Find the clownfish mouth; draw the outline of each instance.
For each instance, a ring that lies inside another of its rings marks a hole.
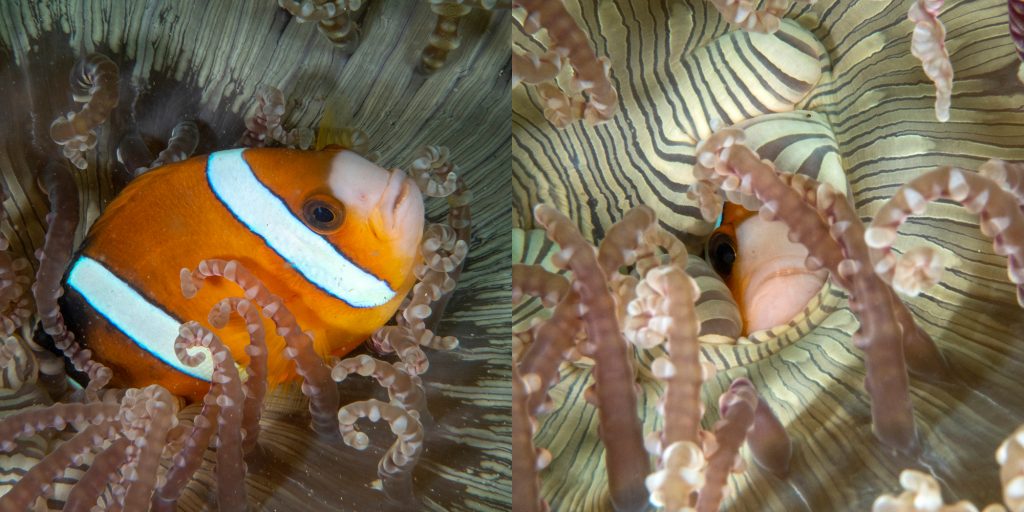
[[[380,225],[374,230],[380,239],[392,241],[405,253],[412,254],[417,251],[423,230],[424,214],[423,198],[416,183],[400,169],[392,169],[389,174],[387,183],[384,188],[375,209],[379,219]]]
[[[819,292],[824,282],[821,272],[810,271],[804,266],[803,257],[790,255],[764,262],[750,274],[749,284],[743,292],[743,303],[741,307],[747,333],[763,330],[787,322],[798,314],[812,297]]]
[[[423,199],[416,184],[400,169],[386,170],[350,151],[341,151],[334,158],[328,182],[333,195],[346,206],[347,211],[367,220],[373,235],[378,241],[396,245],[401,252],[411,254],[416,251],[422,233],[424,218]]]
[[[389,173],[388,180],[377,207],[383,217],[386,230],[392,232],[399,231],[403,222],[413,206],[410,196],[414,193],[412,189],[416,187],[410,178],[400,169],[392,169]]]

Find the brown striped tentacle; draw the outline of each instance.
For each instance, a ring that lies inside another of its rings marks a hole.
[[[332,436],[336,431],[336,413],[339,399],[337,389],[330,377],[330,371],[313,349],[312,340],[296,323],[295,318],[281,300],[262,284],[259,279],[235,260],[228,261],[212,259],[201,261],[196,270],[181,269],[182,291],[186,297],[193,297],[204,280],[210,277],[223,277],[237,284],[244,292],[246,298],[261,308],[262,314],[274,323],[278,333],[286,342],[285,356],[295,362],[297,374],[303,378],[302,392],[309,398],[313,429],[321,435]]]
[[[527,13],[523,28],[528,33],[533,33],[541,29],[546,29],[552,46],[552,50],[562,55],[575,72],[574,85],[587,95],[579,113],[571,113],[562,108],[553,110],[548,118],[557,126],[563,127],[581,117],[590,125],[608,121],[618,109],[618,93],[611,82],[609,64],[607,58],[598,58],[591,46],[586,34],[580,29],[560,0],[556,1],[530,0],[515,0]],[[562,93],[558,92],[557,86],[546,80],[551,100],[567,102],[571,101]],[[517,72],[520,76],[526,72],[521,70]]]
[[[952,167],[940,167],[918,177],[904,185],[879,211],[865,234],[866,242],[871,247],[875,271],[884,279],[891,282],[899,291],[912,295],[935,284],[941,276],[940,271],[928,271],[938,257],[934,249],[927,249],[923,261],[916,261],[908,254],[899,258],[892,250],[900,226],[913,214],[922,214],[930,201],[950,199],[961,204],[969,211],[979,215],[981,233],[992,238],[995,254],[1006,255],[1009,281],[1016,285],[1019,304],[1024,308],[1024,213],[1015,197],[991,180],[979,174]]]
[[[588,338],[581,351],[595,359],[594,375],[596,384],[612,502],[619,508],[625,510],[640,509],[647,500],[647,491],[641,478],[649,472],[649,463],[643,447],[641,426],[636,413],[637,399],[633,387],[634,376],[627,353],[627,347],[617,324],[613,300],[608,288],[607,279],[591,246],[584,240],[576,227],[564,215],[549,207],[540,204],[535,211],[537,222],[546,228],[551,239],[560,245],[564,254],[563,263],[573,270],[576,289],[585,308],[581,316]],[[619,268],[612,263],[623,260],[623,248],[608,244],[602,246],[605,265]],[[640,206],[631,217],[635,219],[646,217],[653,220],[651,211]]]

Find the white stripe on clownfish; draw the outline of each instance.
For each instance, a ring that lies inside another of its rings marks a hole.
[[[269,247],[284,259],[311,283],[353,307],[362,308],[375,307],[387,303],[396,295],[388,283],[359,267],[351,261],[335,247],[297,218],[283,201],[259,181],[242,155],[244,148],[217,152],[210,155],[207,166],[207,180],[214,194],[237,219],[255,234],[261,237]]]
[[[181,323],[159,307],[154,305],[102,264],[86,256],[80,256],[73,265],[67,279],[67,284],[81,295],[92,308],[139,346],[174,368],[190,376],[207,381],[211,380],[214,365],[208,349],[199,347],[187,349],[190,356],[202,351],[207,352],[204,359],[198,366],[186,366],[176,355],[174,347]]]

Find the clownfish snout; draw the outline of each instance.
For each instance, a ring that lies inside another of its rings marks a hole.
[[[383,231],[392,236],[400,247],[406,248],[411,252],[416,250],[419,243],[423,229],[424,217],[424,207],[422,195],[417,185],[401,169],[391,169],[388,182],[377,206],[383,225]]]
[[[387,170],[350,151],[340,151],[333,159],[329,182],[333,194],[346,205],[348,210],[369,222],[378,238],[396,246],[398,250],[406,254],[412,254],[417,251],[423,228],[424,218],[423,198],[416,184],[399,169]]]

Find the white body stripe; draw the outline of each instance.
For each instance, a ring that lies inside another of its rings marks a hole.
[[[172,367],[195,378],[210,381],[213,369],[212,357],[207,348],[189,348],[190,355],[205,350],[207,357],[196,367],[187,366],[179,360],[174,350],[174,344],[181,324],[160,308],[152,304],[121,279],[101,264],[84,255],[77,259],[68,276],[67,283],[80,294],[100,314],[141,347]]]
[[[318,234],[310,229],[294,215],[285,203],[258,180],[242,156],[243,149],[215,152],[209,156],[207,171],[208,181],[214,193],[236,217],[252,231],[265,240],[268,246],[288,262],[310,282],[353,307],[376,307],[394,298],[395,293],[386,282],[358,267]]]

